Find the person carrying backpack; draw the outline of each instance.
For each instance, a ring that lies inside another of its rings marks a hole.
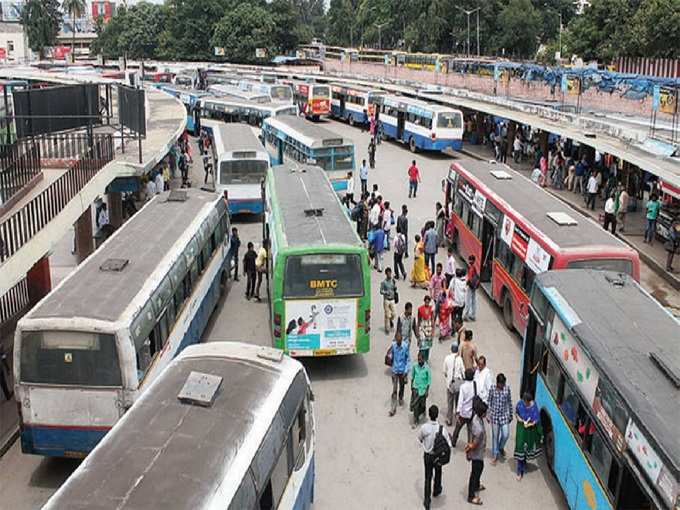
[[[430,421],[422,425],[419,430],[417,438],[423,449],[423,454],[425,474],[424,489],[424,498],[423,502],[425,509],[429,510],[432,497],[438,497],[442,492],[442,466],[448,464],[450,458],[452,445],[447,430],[438,422],[439,408],[435,405],[431,405],[428,410]],[[432,486],[432,481],[434,473],[434,489]]]

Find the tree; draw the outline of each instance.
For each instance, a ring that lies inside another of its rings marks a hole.
[[[530,58],[534,56],[538,45],[541,17],[530,0],[509,0],[499,15],[498,23],[499,33],[497,41],[497,50],[504,50],[505,54],[521,58]]]
[[[44,59],[45,49],[56,45],[56,40],[62,20],[62,14],[59,4],[59,0],[26,0],[21,13],[21,22],[25,28],[28,40],[29,46],[33,51],[39,54],[40,59]]]
[[[622,53],[628,56],[642,56],[660,58],[680,58],[680,0],[644,0],[632,18],[630,34]]]
[[[225,59],[235,62],[247,63],[256,61],[256,49],[261,48],[266,49],[268,56],[272,54],[275,29],[275,23],[272,15],[263,7],[242,4],[223,16],[217,24],[212,39],[212,46],[225,48]]]
[[[71,54],[72,62],[75,62],[75,43],[77,26],[76,25],[76,19],[82,16],[86,8],[86,4],[85,0],[63,0],[63,9],[67,12],[69,12],[72,24],[72,35]]]
[[[295,6],[291,0],[273,0],[268,6],[272,16],[275,25],[272,43],[280,53],[284,54],[289,53],[295,50],[301,42],[308,42],[307,38],[308,34],[300,22]]]
[[[164,25],[164,14],[161,6],[142,1],[135,4],[126,11],[125,18],[125,25],[119,37],[119,42],[120,46],[129,57],[142,60],[154,58],[159,44],[159,37]]]
[[[95,30],[97,37],[91,47],[91,52],[96,55],[101,55],[105,58],[116,58],[123,55],[124,51],[120,44],[121,36],[127,25],[127,9],[121,5],[105,25],[101,16],[95,19]]]

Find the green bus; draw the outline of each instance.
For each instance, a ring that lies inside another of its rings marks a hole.
[[[292,162],[269,168],[264,188],[264,237],[270,240],[269,275],[267,283],[274,346],[293,356],[327,356],[369,352],[371,291],[370,268],[367,250],[358,236],[325,171],[321,167]]]

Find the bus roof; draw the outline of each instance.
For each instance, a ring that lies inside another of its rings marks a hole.
[[[218,157],[225,153],[236,151],[254,151],[261,152],[266,154],[266,150],[249,125],[238,123],[227,123],[211,121],[203,121],[202,125],[213,128],[217,126],[221,140],[222,147],[215,147],[219,150]]]
[[[531,226],[558,245],[558,249],[582,247],[586,245],[604,245],[619,248],[629,249],[623,242],[605,231],[598,225],[574,210],[563,202],[540,187],[524,176],[505,165],[493,164],[483,161],[467,160],[463,163],[453,163],[452,168],[458,169],[461,174],[482,183],[488,194],[489,190],[496,199],[500,198],[512,211]],[[551,218],[547,213],[559,213],[569,216],[577,224],[561,225]]]
[[[536,276],[536,284],[544,288],[554,287],[580,320],[571,328],[599,370],[604,373],[637,417],[637,423],[646,429],[650,438],[656,442],[672,464],[676,477],[680,475],[680,395],[680,390],[650,357],[654,353],[676,378],[680,378],[680,323],[630,277],[624,274],[589,269],[549,271]]]
[[[150,387],[90,454],[43,509],[104,510],[115,508],[121,510],[156,508],[178,508],[195,509],[213,507],[217,499],[221,508],[226,508],[250,466],[276,414],[293,415],[306,392],[307,384],[297,384],[297,376],[303,369],[300,363],[286,356],[278,363],[257,356],[263,347],[231,342],[213,342],[186,348]],[[180,401],[178,396],[192,371],[221,377],[222,381],[212,404],[207,407]],[[290,405],[285,396],[293,383]]]
[[[268,179],[273,182],[285,242],[290,247],[313,245],[324,245],[345,244],[361,246],[361,242],[347,216],[324,170],[316,166],[294,163],[290,163],[269,168]],[[322,210],[321,215],[306,214],[306,210]]]
[[[27,315],[27,319],[46,318],[89,318],[112,322],[117,321],[139,293],[164,259],[168,257],[173,247],[198,218],[207,218],[209,212],[216,207],[215,202],[221,198],[218,194],[197,189],[186,189],[186,201],[168,201],[171,192],[165,192],[156,196],[122,226],[98,249],[79,266]],[[112,259],[129,260],[122,271],[99,269],[103,264]],[[189,243],[190,237],[183,242]]]
[[[352,144],[349,140],[344,139],[342,135],[336,133],[318,124],[314,124],[301,117],[293,115],[280,115],[273,118],[267,118],[264,122],[277,129],[282,130],[295,135],[297,139],[312,148],[333,147]]]
[[[418,99],[396,95],[382,95],[381,99],[377,99],[383,103],[390,104],[413,106],[437,113],[441,112],[460,111],[454,107],[442,105]]]

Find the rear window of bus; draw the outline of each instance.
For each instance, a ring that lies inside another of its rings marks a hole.
[[[314,86],[312,90],[312,95],[315,97],[323,97],[330,96],[330,90],[328,86]]]
[[[590,269],[603,270],[628,274],[628,275],[633,276],[633,266],[631,261],[626,259],[585,259],[583,260],[573,260],[568,263],[567,268],[572,269]]]
[[[444,128],[453,129],[462,127],[461,119],[459,113],[453,112],[445,112],[437,114],[437,128]]]
[[[284,298],[348,297],[357,297],[363,295],[363,274],[360,256],[356,254],[310,254],[289,256],[286,261],[284,279]]]

